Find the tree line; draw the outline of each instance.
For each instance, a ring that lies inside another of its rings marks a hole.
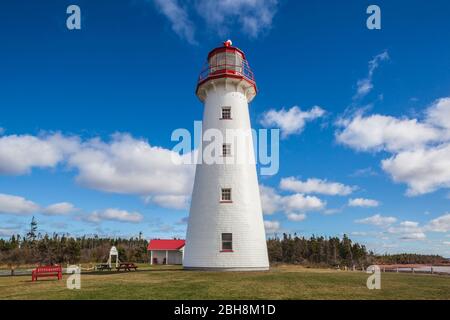
[[[119,260],[123,261],[143,263],[149,261],[147,250],[148,241],[142,238],[142,232],[138,237],[124,238],[114,238],[91,236],[73,237],[67,234],[59,234],[55,233],[51,235],[38,233],[37,221],[33,218],[31,222],[29,231],[23,236],[15,235],[6,240],[0,238],[0,265],[7,265],[13,268],[23,265],[38,264],[44,265],[51,264],[69,264],[106,262],[109,256],[109,252],[113,244],[118,249]],[[275,236],[267,240],[268,254],[271,263],[281,263],[310,265],[328,267],[351,267],[364,268],[372,264],[417,264],[430,263],[435,264],[448,262],[448,260],[440,256],[434,255],[405,254],[387,255],[376,255],[372,252],[367,250],[365,246],[354,242],[345,234],[342,238],[334,237],[313,236],[309,238],[301,237],[297,235],[283,234],[282,237]]]
[[[346,266],[351,268],[354,266],[359,268],[363,268],[372,264],[374,258],[374,254],[368,251],[364,245],[352,242],[347,235],[343,235],[342,239],[338,237],[332,237],[326,238],[322,236],[319,237],[313,236],[309,239],[295,235],[283,234],[282,238],[278,237],[271,238],[267,241],[269,257],[272,263],[284,263],[323,266],[342,267]]]
[[[30,226],[30,230],[25,236],[16,235],[11,236],[9,240],[0,239],[0,264],[7,265],[12,267],[30,264],[39,264],[43,265],[54,264],[69,264],[98,262],[106,262],[109,257],[110,250],[113,245],[117,247],[119,255],[119,260],[123,261],[138,262],[148,262],[147,253],[148,240],[142,239],[142,232],[139,237],[125,238],[103,238],[96,236],[92,236],[72,237],[67,234],[59,234],[55,233],[51,235],[37,233],[37,221],[33,218]]]
[[[437,255],[410,254],[406,253],[398,254],[388,255],[389,254],[381,255],[376,257],[376,263],[379,264],[434,264],[432,265],[448,264],[450,261],[441,256]]]

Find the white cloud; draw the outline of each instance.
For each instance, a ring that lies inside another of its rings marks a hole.
[[[427,124],[418,122],[418,119],[399,119],[389,116],[377,115],[373,115],[365,117],[359,114],[353,118],[338,121],[338,126],[344,129],[337,132],[336,137],[338,142],[360,151],[379,151],[384,150],[393,152],[422,146],[429,142],[440,140],[440,132],[433,127]]]
[[[154,0],[155,4],[161,13],[164,14],[171,24],[172,30],[179,36],[187,41],[192,44],[196,44],[197,42],[195,39],[195,27],[193,23],[190,19],[187,11],[187,7],[182,5],[178,0]]]
[[[392,154],[389,158],[382,160],[382,169],[389,174],[395,182],[404,183],[408,186],[406,194],[411,197],[432,192],[441,188],[450,188],[450,98],[443,98],[437,100],[425,110],[423,119],[409,119],[378,115],[365,116],[358,114],[352,118],[339,120],[337,125],[343,129],[336,133],[337,141],[356,150],[365,151],[386,151]]]
[[[450,213],[446,213],[446,214],[432,220],[427,224],[425,228],[430,231],[437,232],[446,232],[450,231]]]
[[[263,126],[268,127],[277,127],[281,129],[281,136],[285,138],[293,134],[300,134],[303,130],[306,122],[311,121],[323,116],[326,112],[321,108],[315,105],[310,111],[302,111],[297,105],[288,110],[282,109],[278,111],[272,109],[264,113],[260,122]]]
[[[265,220],[264,223],[266,233],[271,234],[269,233],[274,233],[280,230],[280,222],[278,221],[269,221]]]
[[[154,195],[156,196],[151,196],[145,197],[145,201],[146,203],[150,203],[150,202],[162,207],[177,209],[186,209],[188,206],[190,198],[189,196],[181,195]]]
[[[283,178],[280,183],[280,189],[287,190],[302,193],[313,193],[329,195],[347,195],[351,193],[356,187],[347,186],[343,184],[334,182],[329,182],[326,180],[317,179],[313,178],[306,181],[300,181],[293,177],[289,177],[287,178]]]
[[[287,215],[288,220],[296,222],[300,222],[306,219],[307,218],[306,214],[298,214],[292,213]]]
[[[99,223],[106,220],[109,221],[125,222],[134,223],[140,223],[143,219],[143,215],[138,212],[130,212],[123,210],[113,208],[109,208],[101,211],[93,211],[90,215],[86,217],[86,221],[95,223]]]
[[[427,109],[426,113],[427,117],[426,118],[426,122],[440,128],[450,130],[450,97],[445,97],[447,98],[442,98],[437,100]]]
[[[371,199],[357,198],[355,199],[349,199],[348,204],[351,207],[377,207],[379,206],[379,202],[375,200]]]
[[[62,202],[60,203],[56,203],[49,206],[44,209],[43,212],[46,215],[67,215],[76,211],[77,211],[77,209],[73,204],[66,202]]]
[[[201,17],[205,22],[208,30],[214,30],[219,36],[223,37],[229,34],[232,28],[239,28],[240,32],[252,38],[256,38],[262,33],[270,29],[272,25],[273,17],[276,15],[278,0],[224,0],[220,1],[212,0],[196,0],[193,7],[191,0],[153,0],[157,8],[171,23],[172,30],[179,36],[192,44],[198,44],[195,38],[196,31],[204,28],[203,26],[195,25],[195,15]]]
[[[404,221],[399,224],[399,226],[387,228],[389,233],[399,235],[400,239],[407,240],[422,240],[426,239],[426,236],[424,232],[423,228],[419,227],[419,223],[418,222],[410,221]]]
[[[351,235],[354,236],[366,236],[369,234],[366,232],[359,231],[358,231],[351,232]]]
[[[293,214],[303,213],[311,211],[319,211],[324,209],[327,203],[314,196],[306,196],[303,194],[298,193],[290,195],[283,196],[277,193],[275,189],[265,186],[261,185],[260,188],[261,197],[263,212],[268,215],[278,212],[283,212],[287,214]]]
[[[302,194],[294,194],[287,196],[283,197],[282,200],[284,207],[285,211],[293,213],[298,212],[317,211],[321,210],[325,208],[326,203],[320,199],[314,196],[306,196]]]
[[[390,158],[382,161],[382,168],[391,175],[394,182],[405,182],[408,186],[407,195],[414,196],[429,193],[441,188],[450,188],[450,144],[446,144],[434,147],[401,152]]]
[[[220,36],[224,36],[229,33],[232,26],[237,25],[241,32],[255,38],[261,33],[271,28],[273,18],[276,13],[278,0],[223,0],[219,1],[213,0],[196,0],[196,7],[197,13],[204,18],[208,26],[217,32]]]
[[[377,214],[363,219],[355,220],[356,223],[362,224],[366,224],[383,227],[384,226],[388,226],[396,222],[398,220],[394,217],[390,217],[382,216],[379,214]]]
[[[375,56],[369,63],[368,77],[361,79],[357,82],[357,91],[354,97],[354,100],[360,99],[362,98],[372,91],[373,87],[373,81],[372,83],[374,71],[379,67],[380,62],[384,61],[389,60],[389,55],[387,51],[385,51]]]
[[[25,215],[37,212],[39,210],[39,206],[37,204],[22,197],[13,195],[3,194],[0,193],[0,214],[8,214],[21,215]]]
[[[163,148],[150,146],[147,141],[135,139],[128,134],[115,134],[109,143],[95,139],[83,143],[80,151],[70,157],[69,162],[70,166],[78,169],[79,173],[76,179],[78,183],[93,189],[109,192],[127,194],[138,194],[144,196],[166,196],[166,198],[155,198],[161,204],[167,203],[167,196],[186,196],[191,194],[194,174],[194,165],[175,164],[172,160],[180,158],[178,163],[182,163],[180,156],[172,151]]]
[[[425,240],[427,237],[426,232],[439,232],[444,233],[450,231],[450,212],[430,221],[426,224],[421,226],[417,221],[403,221],[395,225],[393,224],[398,220],[393,217],[385,217],[378,215],[355,221],[356,223],[369,224],[385,229],[384,230],[383,234],[389,234],[397,236],[401,240]]]
[[[283,210],[282,205],[282,197],[277,193],[275,189],[262,185],[259,186],[263,213],[269,215],[273,214],[277,212],[281,212]]]
[[[0,174],[6,174],[17,175],[29,173],[33,167],[42,168],[49,168],[54,167],[64,159],[68,154],[77,150],[78,146],[78,139],[74,137],[65,137],[60,134],[54,134],[50,135],[45,135],[38,137],[27,135],[12,135],[0,137]]]
[[[83,141],[78,137],[70,137],[59,134],[43,135],[38,137],[27,135],[19,136],[13,135],[0,137],[0,174],[24,174],[30,172],[33,167],[54,167],[59,164],[63,164],[78,171],[76,179],[81,185],[101,191],[125,194],[135,194],[155,200],[157,204],[180,208],[182,203],[191,193],[195,169],[195,165],[183,165],[183,157],[170,150],[150,145],[147,141],[133,138],[131,135],[118,133],[113,135],[108,142],[98,138]]]

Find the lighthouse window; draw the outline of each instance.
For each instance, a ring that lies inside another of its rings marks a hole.
[[[224,119],[227,120],[231,119],[231,107],[222,107],[222,118],[220,119]]]
[[[229,251],[233,249],[232,244],[232,233],[222,233],[222,250],[224,250]]]
[[[221,201],[225,201],[227,202],[232,201],[231,194],[231,188],[222,188],[221,193]]]
[[[231,156],[231,144],[223,144],[222,151],[222,156],[224,157]]]

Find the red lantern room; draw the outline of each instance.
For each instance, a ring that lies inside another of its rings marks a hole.
[[[232,83],[236,82],[243,88],[249,102],[256,96],[257,90],[256,84],[253,73],[250,67],[243,51],[236,47],[232,47],[231,39],[223,43],[223,46],[215,48],[208,54],[208,58],[205,66],[200,74],[197,85],[196,93],[200,100],[204,101],[206,97],[206,86],[210,85],[214,85],[214,83],[221,81]]]

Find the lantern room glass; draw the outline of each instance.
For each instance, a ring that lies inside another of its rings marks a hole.
[[[229,71],[233,71],[240,74],[242,73],[243,57],[239,52],[235,51],[236,52],[221,52],[214,55],[208,60],[209,64],[211,73],[219,72],[225,70]]]

